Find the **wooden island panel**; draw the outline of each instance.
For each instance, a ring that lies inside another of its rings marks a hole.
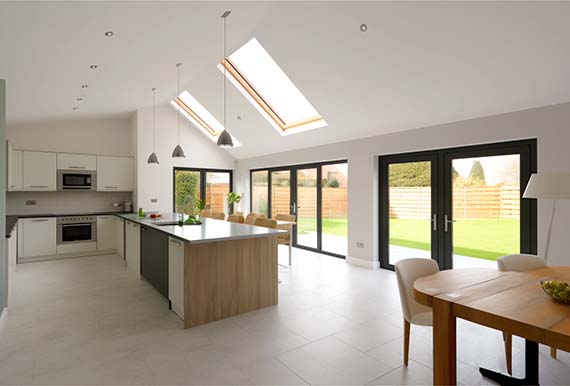
[[[185,243],[184,272],[184,327],[189,328],[248,312],[265,307],[278,304],[278,272],[277,249],[277,235],[269,237],[262,237],[202,243]]]

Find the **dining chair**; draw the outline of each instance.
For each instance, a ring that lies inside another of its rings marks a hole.
[[[203,210],[200,215],[201,217],[205,218],[209,218],[211,215],[211,211],[209,210]]]
[[[408,366],[410,336],[411,324],[426,326],[433,326],[432,309],[415,301],[413,293],[413,284],[415,280],[421,277],[430,275],[438,272],[439,268],[437,262],[431,259],[413,258],[398,261],[395,265],[395,269],[404,319],[404,348],[403,357],[404,365]]]
[[[245,219],[245,224],[252,225],[254,225],[257,218],[265,218],[265,215],[258,213],[254,213],[252,212],[247,215]]]
[[[537,255],[523,254],[512,254],[503,256],[496,260],[499,271],[510,271],[521,272],[543,268],[547,267],[545,259]],[[507,354],[509,358],[512,358],[512,334],[507,333],[503,333],[505,343],[505,347],[508,352]],[[551,346],[550,351],[551,358],[557,359],[557,349]],[[510,374],[512,374],[512,361],[508,359],[507,368]]]
[[[225,213],[218,212],[220,213],[211,213],[210,218],[221,220],[225,220]]]
[[[239,211],[235,211],[237,212],[233,212],[232,214],[236,215],[240,215],[243,216],[244,215],[243,212]]]
[[[277,221],[272,219],[262,218],[257,218],[255,221],[254,225],[257,226],[276,229],[275,228],[277,227]]]
[[[227,221],[230,222],[238,223],[242,224],[244,223],[244,219],[243,215],[233,214],[232,214],[228,216]]]
[[[288,231],[288,233],[283,235],[278,236],[278,244],[290,245],[292,230],[292,224],[280,224],[282,225],[277,225],[277,229],[282,229]],[[275,214],[275,221],[285,221],[293,223],[296,221],[296,216],[289,214]]]

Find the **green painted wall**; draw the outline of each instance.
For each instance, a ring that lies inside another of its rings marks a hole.
[[[0,278],[0,314],[7,305],[8,287],[8,260],[5,235],[6,229],[5,219],[6,211],[6,154],[5,137],[6,115],[6,84],[5,80],[0,79],[0,193]]]

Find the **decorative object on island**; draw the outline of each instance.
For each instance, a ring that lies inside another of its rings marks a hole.
[[[227,73],[226,66],[224,66],[224,72],[223,77],[224,81],[223,98],[223,104],[224,108],[223,113],[223,125],[224,129],[218,138],[217,142],[217,146],[222,147],[233,147],[233,141],[231,135],[227,130],[226,126],[227,104],[226,100],[227,88]],[[224,37],[223,44],[223,61],[226,62],[226,42],[227,38],[226,29],[226,18],[230,15],[231,11],[226,11],[222,14],[223,24]]]
[[[206,201],[201,199],[197,201],[196,206],[197,211],[198,209],[199,216],[203,216],[202,215],[206,207]]]
[[[185,158],[185,154],[180,144],[180,109],[177,109],[177,116],[178,138],[178,143],[176,147],[174,149],[172,153],[172,157],[175,158]],[[178,73],[178,87],[177,98],[179,97],[180,93],[180,68],[182,65],[182,63],[177,63],[176,65]]]
[[[553,221],[555,216],[557,201],[561,199],[570,199],[570,174],[560,174],[535,173],[531,175],[522,198],[548,199],[553,200],[552,208],[547,233],[547,237],[544,256],[546,261],[548,260]]]
[[[155,105],[155,94],[156,88],[152,88],[153,96],[153,151],[149,157],[148,158],[147,163],[152,164],[159,164],[159,161],[157,156],[155,152],[155,126],[156,122]]]
[[[238,204],[241,200],[241,195],[238,194],[234,192],[231,192],[227,194],[228,212],[231,215],[234,211],[234,204]]]

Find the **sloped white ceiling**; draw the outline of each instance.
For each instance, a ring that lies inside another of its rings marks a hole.
[[[158,87],[158,102],[165,105],[176,93],[176,62],[183,62],[183,85],[221,121],[223,76],[215,66],[222,56],[222,11],[231,8],[232,14],[228,20],[228,52],[234,51],[254,35],[326,120],[328,127],[285,137],[280,136],[228,82],[228,128],[244,146],[228,151],[238,159],[448,122],[570,101],[570,2],[258,2],[106,2],[46,2],[0,3],[0,77],[8,80],[8,123],[82,117],[126,115],[152,104],[151,87]],[[108,29],[116,33],[111,39],[103,35]],[[363,34],[358,27],[364,22],[369,30]],[[89,64],[99,64],[99,70],[89,70]],[[82,83],[90,84],[86,91],[79,88]],[[168,126],[158,130],[177,130]]]

